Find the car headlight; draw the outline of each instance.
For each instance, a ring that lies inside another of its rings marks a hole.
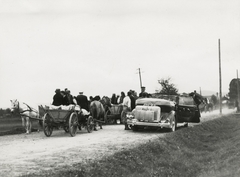
[[[134,115],[129,113],[127,113],[126,118],[129,119],[133,119],[134,117]]]

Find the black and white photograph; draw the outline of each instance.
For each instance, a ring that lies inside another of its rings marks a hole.
[[[236,177],[240,176],[240,27],[240,0],[80,0],[0,0],[0,176],[5,177],[136,177],[223,177],[227,176]]]

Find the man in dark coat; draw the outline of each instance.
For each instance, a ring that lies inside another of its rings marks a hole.
[[[147,89],[145,87],[141,87],[141,94],[140,92],[139,97],[144,98],[148,97],[148,94],[145,90]]]
[[[194,92],[192,92],[188,95],[193,97],[191,98],[193,98],[195,103],[197,106],[198,108],[199,106],[203,101],[205,99],[199,94],[198,94],[195,89]]]
[[[203,101],[204,99],[201,95],[196,92],[196,90],[193,91],[195,92],[192,92],[188,95],[192,97],[197,107],[198,111],[195,113],[200,119],[201,116],[199,106]],[[200,120],[199,118],[199,123],[200,121]]]
[[[135,109],[136,105],[136,100],[134,96],[134,91],[132,90],[128,91],[132,94],[130,95],[131,105],[131,110]]]
[[[76,97],[77,103],[80,107],[88,111],[89,111],[89,102],[87,96],[83,95],[83,92],[79,92],[79,95]]]
[[[69,104],[67,96],[65,91],[61,91],[62,97],[63,97],[63,101],[62,105],[68,106]]]
[[[74,104],[73,100],[73,96],[71,94],[70,90],[66,90],[65,93],[66,91],[66,96],[68,101],[68,105],[73,104]]]
[[[63,97],[61,93],[60,89],[56,89],[55,91],[55,95],[53,97],[53,101],[52,105],[57,106],[63,105],[64,102]]]

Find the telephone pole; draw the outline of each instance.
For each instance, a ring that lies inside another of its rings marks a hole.
[[[239,106],[240,98],[239,95],[240,97],[239,92],[239,84],[238,73],[238,69],[237,71],[237,103],[238,101],[237,108],[237,112],[239,112]]]
[[[221,58],[220,43],[220,39],[218,40],[219,52],[219,102],[220,114],[222,114],[222,82],[221,79],[222,81],[221,76]]]
[[[139,72],[140,85],[140,91],[142,87],[142,83],[141,74],[140,68],[138,68]]]

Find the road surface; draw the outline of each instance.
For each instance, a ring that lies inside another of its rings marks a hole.
[[[86,163],[92,160],[99,159],[125,149],[134,147],[140,144],[148,142],[160,137],[163,137],[167,134],[164,132],[148,131],[134,132],[130,130],[124,130],[124,125],[106,125],[100,130],[89,133],[85,130],[78,131],[75,137],[70,137],[70,135],[63,130],[54,130],[51,137],[46,137],[43,132],[34,132],[28,135],[26,134],[0,136],[1,147],[0,154],[0,176],[17,176],[30,173],[39,173],[43,170],[53,169],[54,168],[59,169],[63,166],[67,165],[71,166],[72,164],[81,162]],[[211,120],[219,117],[219,111],[214,111],[210,113],[203,113],[202,115],[201,122]],[[233,110],[224,109],[222,114],[228,114],[235,111]],[[197,124],[191,124],[188,126],[193,126]]]

